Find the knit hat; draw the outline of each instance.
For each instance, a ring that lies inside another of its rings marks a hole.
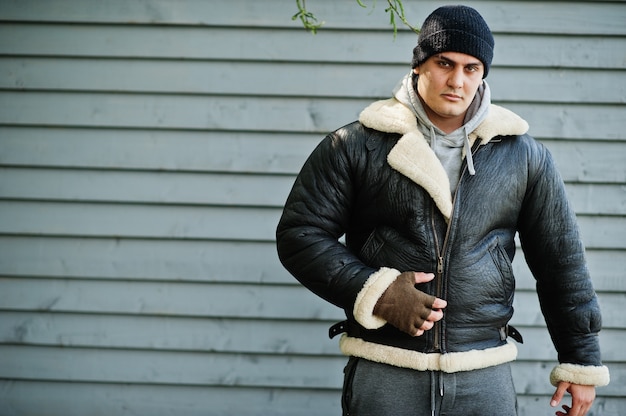
[[[418,43],[413,52],[412,68],[416,68],[430,57],[441,52],[458,52],[470,55],[480,60],[484,66],[483,79],[487,76],[493,56],[494,39],[486,22],[476,10],[470,7],[460,5],[458,6],[444,6],[437,9],[426,18],[418,36]]]

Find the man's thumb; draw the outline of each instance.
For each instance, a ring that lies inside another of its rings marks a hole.
[[[552,397],[550,404],[552,407],[556,407],[561,401],[565,393],[568,386],[567,383],[561,381],[558,385],[556,390],[553,396]]]

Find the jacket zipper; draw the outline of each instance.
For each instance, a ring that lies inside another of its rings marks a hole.
[[[440,245],[435,225],[435,203],[432,204],[432,211],[431,220],[437,257],[437,267],[435,280],[435,296],[443,299],[444,255],[446,251],[456,203],[456,197],[461,184],[460,178],[453,197],[453,206],[449,221],[447,225],[446,232],[444,237],[443,246]],[[442,321],[437,321],[433,328],[433,335],[434,339],[433,346],[435,352],[445,353],[445,349],[443,343]],[[471,150],[473,156],[481,145],[478,141]],[[460,177],[461,179],[467,169],[467,164],[464,160]],[[445,311],[444,318],[445,320]]]
[[[444,262],[443,254],[445,250],[447,243],[450,228],[451,220],[450,218],[444,239],[443,250],[441,246],[440,246],[435,225],[435,207],[433,203],[432,215],[431,217],[435,246],[437,257],[437,266],[435,279],[435,296],[439,298],[443,298],[443,284]],[[433,333],[434,340],[433,347],[436,352],[444,352],[442,344],[442,329],[441,331],[442,322],[440,320],[434,324]]]

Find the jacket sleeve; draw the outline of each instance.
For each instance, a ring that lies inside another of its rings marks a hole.
[[[355,156],[358,151],[353,139],[354,134],[362,133],[362,129],[352,125],[339,130],[326,137],[311,154],[299,174],[287,199],[276,233],[278,255],[284,267],[306,287],[324,299],[346,310],[352,310],[357,297],[368,278],[377,271],[367,266],[338,239],[348,230],[353,205],[355,184],[358,179],[358,160]]]
[[[552,371],[551,382],[555,385],[560,381],[599,386],[609,384],[609,371],[601,362],[598,334],[601,328],[601,314],[596,294],[587,268],[584,250],[575,215],[568,202],[563,182],[547,149],[535,141],[534,148],[529,153],[529,170],[527,189],[519,221],[520,239],[526,260],[535,278],[540,304],[551,338],[558,353],[559,365]]]

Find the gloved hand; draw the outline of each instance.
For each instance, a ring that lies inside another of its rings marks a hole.
[[[374,315],[379,316],[398,329],[412,336],[422,335],[424,331],[433,327],[434,323],[443,317],[443,312],[437,309],[448,305],[445,301],[423,292],[415,288],[415,284],[432,280],[435,276],[431,274],[409,272],[404,272],[398,276],[394,282],[390,285],[377,302],[373,310]]]

